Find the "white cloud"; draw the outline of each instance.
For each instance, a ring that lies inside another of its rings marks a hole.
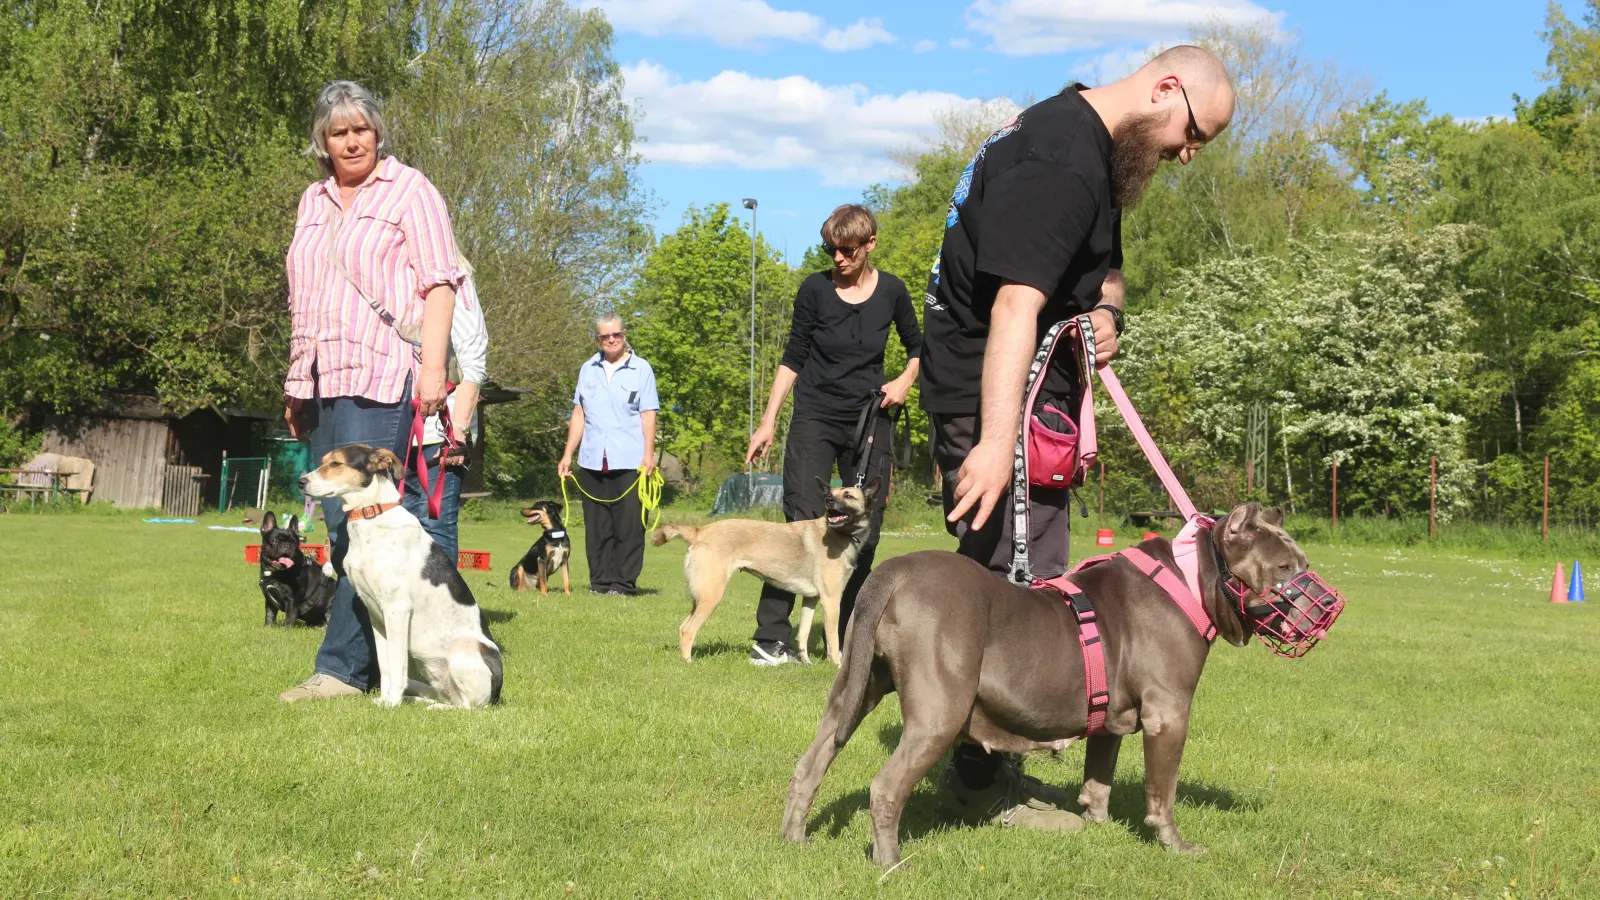
[[[937,49],[939,45],[936,41],[924,39],[918,42],[913,48],[914,52],[920,54],[931,52]]]
[[[1141,47],[1123,47],[1082,61],[1071,69],[1072,76],[1082,79],[1091,86],[1105,85],[1130,75],[1164,49],[1166,44],[1156,43]]]
[[[880,18],[862,19],[843,29],[829,29],[826,19],[808,12],[775,9],[764,0],[582,0],[581,6],[603,10],[612,26],[618,30],[654,36],[677,35],[706,38],[726,46],[754,46],[770,39],[815,44],[834,52],[863,49],[878,43],[894,42],[897,38],[885,29]]]
[[[949,41],[948,46],[954,49],[963,50],[969,49],[972,45],[971,41],[966,38],[957,38]]]
[[[1194,27],[1215,21],[1235,25],[1263,23],[1276,24],[1283,17],[1249,0],[975,0],[965,15],[968,27],[991,36],[990,48],[1013,57],[1092,49],[1123,41],[1180,39]]]
[[[886,153],[914,146],[935,132],[939,113],[979,102],[951,93],[912,91],[896,95],[874,94],[861,84],[825,85],[800,76],[764,78],[729,70],[703,81],[686,81],[649,61],[623,68],[625,94],[644,113],[640,129],[647,140],[637,148],[651,162],[689,166],[716,166],[755,170],[803,169],[818,172],[827,186],[857,187],[901,177],[902,169]]]
[[[844,30],[830,30],[822,37],[821,44],[824,49],[837,52],[864,49],[878,43],[893,43],[898,40],[895,36],[883,28],[881,18],[859,20]]]

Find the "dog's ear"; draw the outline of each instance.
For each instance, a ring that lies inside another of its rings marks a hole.
[[[277,524],[276,518],[273,512],[267,511],[262,519],[260,529],[263,534],[276,530]]]
[[[293,534],[298,537],[299,534],[298,517],[292,514],[288,522],[287,529]]]
[[[564,513],[564,508],[562,504],[554,501],[547,501],[546,505],[550,511],[557,515],[560,515]]]
[[[1279,527],[1283,526],[1284,518],[1284,510],[1280,507],[1273,507],[1262,510],[1261,519],[1266,524]]]
[[[376,474],[380,472],[386,472],[392,481],[398,482],[402,463],[396,454],[387,448],[377,448],[370,451],[366,458],[365,470],[370,474]]]
[[[1228,542],[1248,542],[1254,538],[1255,521],[1260,511],[1259,503],[1252,502],[1236,506],[1223,521],[1222,533]]]
[[[877,497],[882,485],[881,478],[875,476],[865,487],[864,494],[869,503]]]
[[[831,495],[832,488],[829,482],[818,476],[815,479],[817,483],[822,490],[825,496]]]

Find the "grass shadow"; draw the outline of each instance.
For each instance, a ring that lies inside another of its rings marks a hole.
[[[924,789],[912,792],[902,813],[899,829],[902,842],[912,841],[944,828],[959,827],[959,823],[940,815],[935,794]],[[830,839],[838,839],[857,815],[867,813],[870,805],[870,788],[864,787],[837,798],[812,817],[807,829],[808,836],[826,832]],[[930,772],[929,778],[935,778],[943,769],[942,763],[935,766]],[[870,853],[870,844],[865,851]]]
[[[731,654],[746,655],[751,651],[748,643],[737,643],[722,639],[709,642],[697,642],[692,650],[692,659],[709,658]],[[663,648],[671,650],[675,654],[679,653],[679,645],[675,642],[662,644]]]
[[[903,734],[903,721],[896,720],[892,722],[886,722],[879,728],[878,738],[881,748],[891,753],[897,748]]]
[[[508,622],[518,617],[520,611],[512,610],[494,610],[480,606],[486,620],[491,624],[499,624]]]
[[[1222,812],[1250,812],[1260,809],[1259,800],[1243,799],[1229,790],[1203,782],[1184,781],[1180,779],[1176,795],[1175,817],[1181,833],[1183,829],[1183,811],[1185,807],[1210,807]],[[1144,781],[1117,779],[1113,784],[1109,807],[1110,819],[1123,824],[1147,841],[1154,842],[1156,838],[1154,830],[1144,824],[1145,808]]]

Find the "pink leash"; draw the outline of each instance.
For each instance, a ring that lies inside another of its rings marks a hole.
[[[1201,637],[1210,644],[1217,632],[1201,602],[1197,542],[1200,531],[1210,529],[1214,520],[1200,515],[1147,430],[1109,363],[1092,365],[1117,408],[1186,523],[1171,544],[1181,575],[1136,546],[1113,555],[1085,559],[1064,576],[1046,581],[1032,578],[1029,570],[1027,457],[1025,443],[1028,416],[1045,366],[1061,330],[1069,324],[1062,321],[1047,335],[1032,369],[1017,450],[1021,463],[1015,467],[1013,498],[1014,529],[1011,580],[1057,591],[1068,601],[1078,622],[1088,700],[1087,734],[1104,734],[1109,703],[1104,648],[1094,607],[1085,591],[1070,579],[1078,570],[1122,556],[1158,585],[1184,613]],[[1086,375],[1078,429],[1088,439],[1079,446],[1091,460],[1097,451],[1091,386]],[[1082,341],[1081,360],[1093,360],[1093,331],[1086,315],[1073,322]]]

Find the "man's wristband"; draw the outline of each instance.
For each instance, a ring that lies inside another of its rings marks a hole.
[[[1113,317],[1115,332],[1120,338],[1124,330],[1124,317],[1123,310],[1118,307],[1108,304],[1102,304],[1092,308],[1095,310],[1106,310],[1110,312]]]

